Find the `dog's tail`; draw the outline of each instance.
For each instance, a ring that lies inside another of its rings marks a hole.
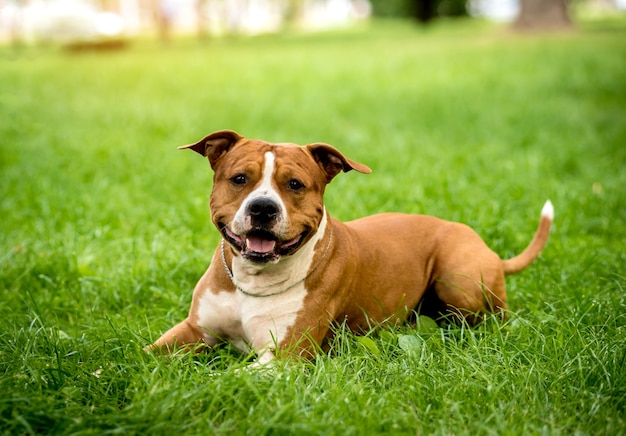
[[[520,272],[532,263],[540,253],[548,241],[551,225],[554,218],[554,208],[549,199],[544,205],[541,214],[539,225],[535,234],[532,240],[526,249],[518,255],[510,259],[503,260],[504,273],[508,275]]]

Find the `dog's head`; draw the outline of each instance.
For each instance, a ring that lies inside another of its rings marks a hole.
[[[367,166],[351,160],[329,144],[317,143],[304,146],[288,143],[271,143],[260,140],[249,140],[230,130],[222,130],[210,134],[198,142],[180,147],[189,148],[208,158],[214,171],[214,180],[210,203],[212,221],[235,252],[246,260],[256,264],[276,263],[284,256],[292,255],[312,237],[318,229],[324,213],[323,196],[326,185],[340,172],[354,170],[364,173],[372,172]]]

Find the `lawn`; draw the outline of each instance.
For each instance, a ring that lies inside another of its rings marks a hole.
[[[164,47],[142,40],[121,52],[71,54],[50,48],[0,49],[0,431],[7,434],[323,434],[327,435],[404,434],[624,434],[626,423],[626,20],[586,23],[566,34],[515,35],[500,27],[478,23],[441,23],[425,30],[401,22],[383,23],[315,35],[292,34],[204,41],[180,39]],[[271,141],[326,142],[373,169],[373,174],[343,173],[327,188],[326,209],[344,221],[380,211],[423,213],[470,224],[501,257],[511,257],[525,247],[535,229],[541,208],[548,197],[555,204],[556,218],[549,245],[531,268],[507,279],[511,315],[506,323],[489,322],[474,329],[421,323],[374,331],[364,339],[339,329],[330,355],[320,355],[315,362],[282,362],[272,371],[242,371],[249,359],[224,346],[208,354],[157,357],[141,349],[186,315],[195,283],[205,269],[220,237],[209,221],[210,166],[198,156],[175,148],[224,128]]]

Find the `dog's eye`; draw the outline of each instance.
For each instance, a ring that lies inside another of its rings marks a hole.
[[[236,185],[241,185],[245,184],[247,180],[245,175],[243,174],[238,174],[231,178],[231,182]]]
[[[290,180],[288,185],[290,189],[294,191],[298,191],[304,188],[304,184],[298,180],[297,179],[294,179]]]

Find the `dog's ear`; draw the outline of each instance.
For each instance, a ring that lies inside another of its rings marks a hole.
[[[323,143],[314,143],[306,146],[315,160],[320,166],[326,175],[328,184],[341,171],[346,172],[353,170],[366,174],[371,173],[371,169],[365,165],[352,160],[346,157],[339,151],[331,145]]]
[[[181,146],[177,149],[190,149],[208,158],[212,167],[214,168],[215,163],[240,140],[244,138],[237,133],[237,132],[229,130],[219,130],[208,135],[201,140],[195,143]]]

